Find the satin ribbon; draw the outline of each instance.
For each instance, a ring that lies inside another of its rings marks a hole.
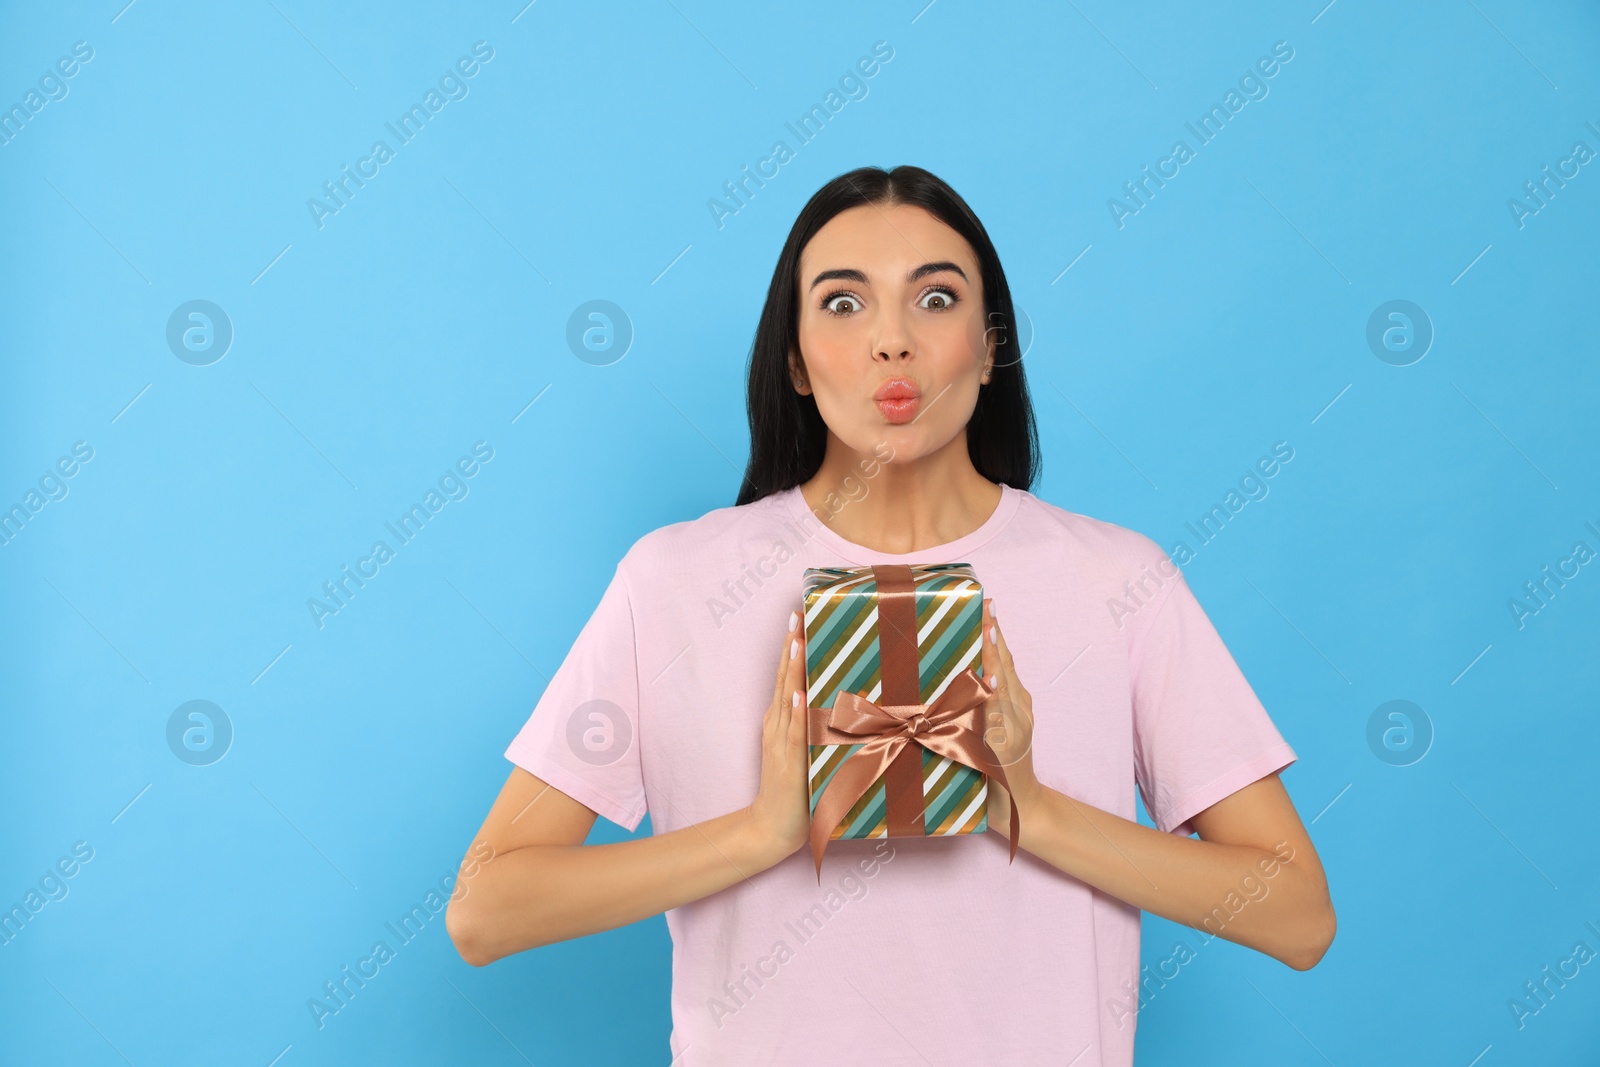
[[[992,757],[984,736],[983,716],[992,691],[970,667],[958,674],[932,704],[877,704],[862,695],[838,692],[831,708],[808,707],[808,744],[862,744],[834,773],[817,802],[810,825],[810,843],[820,885],[821,861],[834,828],[885,771],[890,771],[886,785],[890,837],[925,832],[920,754],[912,742],[988,776],[1010,791],[1004,770]],[[908,648],[903,640],[880,641],[881,646],[894,649],[897,669],[905,668],[904,655],[916,656],[914,637]],[[1014,861],[1019,835],[1019,816],[1014,801],[1010,806],[1009,862]],[[908,568],[888,582],[891,595],[910,595]]]

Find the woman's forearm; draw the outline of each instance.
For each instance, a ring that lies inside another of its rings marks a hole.
[[[523,950],[629,924],[710,895],[774,865],[779,860],[750,820],[747,808],[669,832],[626,841],[596,845],[530,845],[496,853],[466,884],[465,894],[452,899],[446,918],[451,937],[466,961],[478,967]]]
[[[1333,910],[1321,872],[1309,870],[1305,856],[1297,866],[1295,848],[1284,841],[1273,850],[1175,836],[1107,812],[1040,784],[1019,807],[1021,831],[1017,845],[1083,882],[1144,910],[1266,953],[1296,969],[1309,969],[1322,957],[1333,937]]]

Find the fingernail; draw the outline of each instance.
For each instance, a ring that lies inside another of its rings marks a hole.
[[[991,643],[996,643],[996,629],[992,624],[989,628],[988,633]]]
[[[996,690],[998,686],[998,675],[992,674],[987,679],[990,689],[992,690]]]
[[[798,639],[791,642],[790,659],[792,660],[796,657],[799,647]]]
[[[793,693],[792,700],[792,707],[797,710],[800,706],[801,700],[801,696],[798,690]]]
[[[990,615],[991,621],[995,621],[997,618],[997,612],[993,601],[991,598],[990,605]]]
[[[800,618],[798,611],[792,611],[788,624],[788,632],[793,633],[797,626]]]

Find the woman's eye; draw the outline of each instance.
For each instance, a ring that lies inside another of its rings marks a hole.
[[[918,301],[918,307],[937,312],[951,310],[961,299],[953,290],[945,287],[932,287],[922,294]],[[860,310],[860,301],[852,294],[842,292],[828,296],[822,303],[822,309],[835,316],[848,316]]]

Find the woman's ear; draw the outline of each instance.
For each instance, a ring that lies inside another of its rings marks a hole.
[[[1006,342],[1004,326],[999,325],[991,325],[984,330],[984,363],[980,376],[980,385],[987,385],[992,379],[998,347]],[[990,318],[995,319],[1000,317],[998,313],[991,313]]]
[[[803,362],[795,349],[791,348],[789,352],[788,365],[792,385],[800,395],[809,395],[811,390],[805,372]]]

